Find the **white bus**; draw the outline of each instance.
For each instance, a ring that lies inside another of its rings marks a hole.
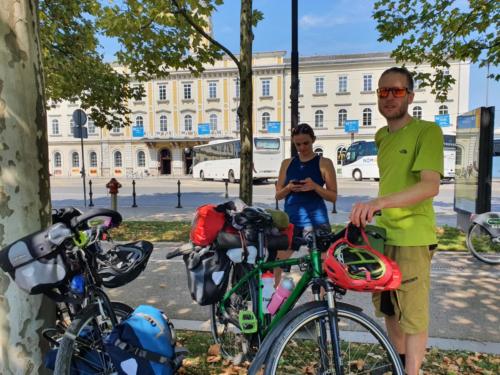
[[[374,141],[358,141],[352,143],[347,150],[345,157],[342,163],[342,167],[338,171],[339,177],[347,178],[352,177],[355,181],[360,181],[364,178],[370,179],[368,178],[379,179],[379,172],[377,162],[377,149]]]
[[[212,179],[227,180],[232,183],[240,179],[240,158],[241,146],[239,138],[229,140],[220,140],[212,141],[207,144],[193,147],[193,177],[203,179],[201,180]],[[253,180],[265,180],[271,178],[278,178],[282,157],[282,143],[280,138],[264,137],[254,137],[253,154]]]
[[[379,177],[379,172],[377,162],[377,149],[374,141],[359,141],[351,144],[347,151],[342,167],[339,172],[339,177],[351,177],[355,180],[360,181],[365,178],[368,179],[372,178],[378,181]],[[455,176],[456,139],[455,135],[450,135],[444,134],[444,173],[443,180],[452,180]]]

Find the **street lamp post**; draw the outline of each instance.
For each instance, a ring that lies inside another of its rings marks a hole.
[[[298,124],[298,118],[299,74],[299,64],[298,41],[298,0],[292,0],[292,23],[291,21],[292,28],[291,32],[292,36],[291,65],[291,93],[290,97],[291,101],[291,133]],[[297,151],[290,137],[291,157],[297,157]]]

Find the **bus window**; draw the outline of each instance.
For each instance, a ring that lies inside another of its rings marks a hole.
[[[278,151],[280,148],[280,140],[277,138],[254,138],[254,145],[257,150],[263,150]]]

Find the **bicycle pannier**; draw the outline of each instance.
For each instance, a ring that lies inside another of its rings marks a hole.
[[[67,239],[71,237],[71,231],[62,223],[56,223],[48,228],[25,237],[17,241],[0,251],[0,267],[9,274],[16,284],[22,289],[31,294],[37,294],[42,293],[59,285],[64,282],[68,274],[68,271],[62,255],[62,250],[66,246],[62,243]]]
[[[219,231],[223,228],[225,221],[225,214],[222,209],[218,211],[219,206],[208,204],[197,208],[190,233],[190,239],[193,244],[197,246],[206,246],[211,244],[216,238]]]
[[[119,375],[172,375],[182,363],[182,356],[177,356],[175,348],[175,335],[172,325],[163,312],[153,306],[141,305],[127,318],[120,322],[105,339],[105,347]]]
[[[194,251],[184,256],[188,280],[188,286],[192,297],[194,301],[203,306],[215,303],[221,299],[225,292],[228,284],[230,264],[230,260],[223,252],[206,247],[198,251]]]

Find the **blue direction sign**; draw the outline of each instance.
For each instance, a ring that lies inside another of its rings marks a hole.
[[[77,109],[73,112],[72,117],[74,122],[77,127],[80,127],[85,125],[87,121],[87,116],[85,112],[81,109]]]
[[[344,124],[344,129],[346,133],[358,133],[359,129],[359,121],[357,120],[346,120]]]
[[[210,124],[208,123],[199,123],[198,126],[198,135],[210,135],[211,131],[210,130]]]
[[[278,121],[274,121],[272,122],[268,122],[267,127],[268,134],[269,133],[280,133],[281,129],[281,123]]]
[[[442,115],[435,115],[435,122],[441,127],[449,127],[450,125],[450,118],[449,114],[446,114]]]
[[[132,133],[133,137],[144,137],[144,127],[142,126],[133,126],[132,129]]]

